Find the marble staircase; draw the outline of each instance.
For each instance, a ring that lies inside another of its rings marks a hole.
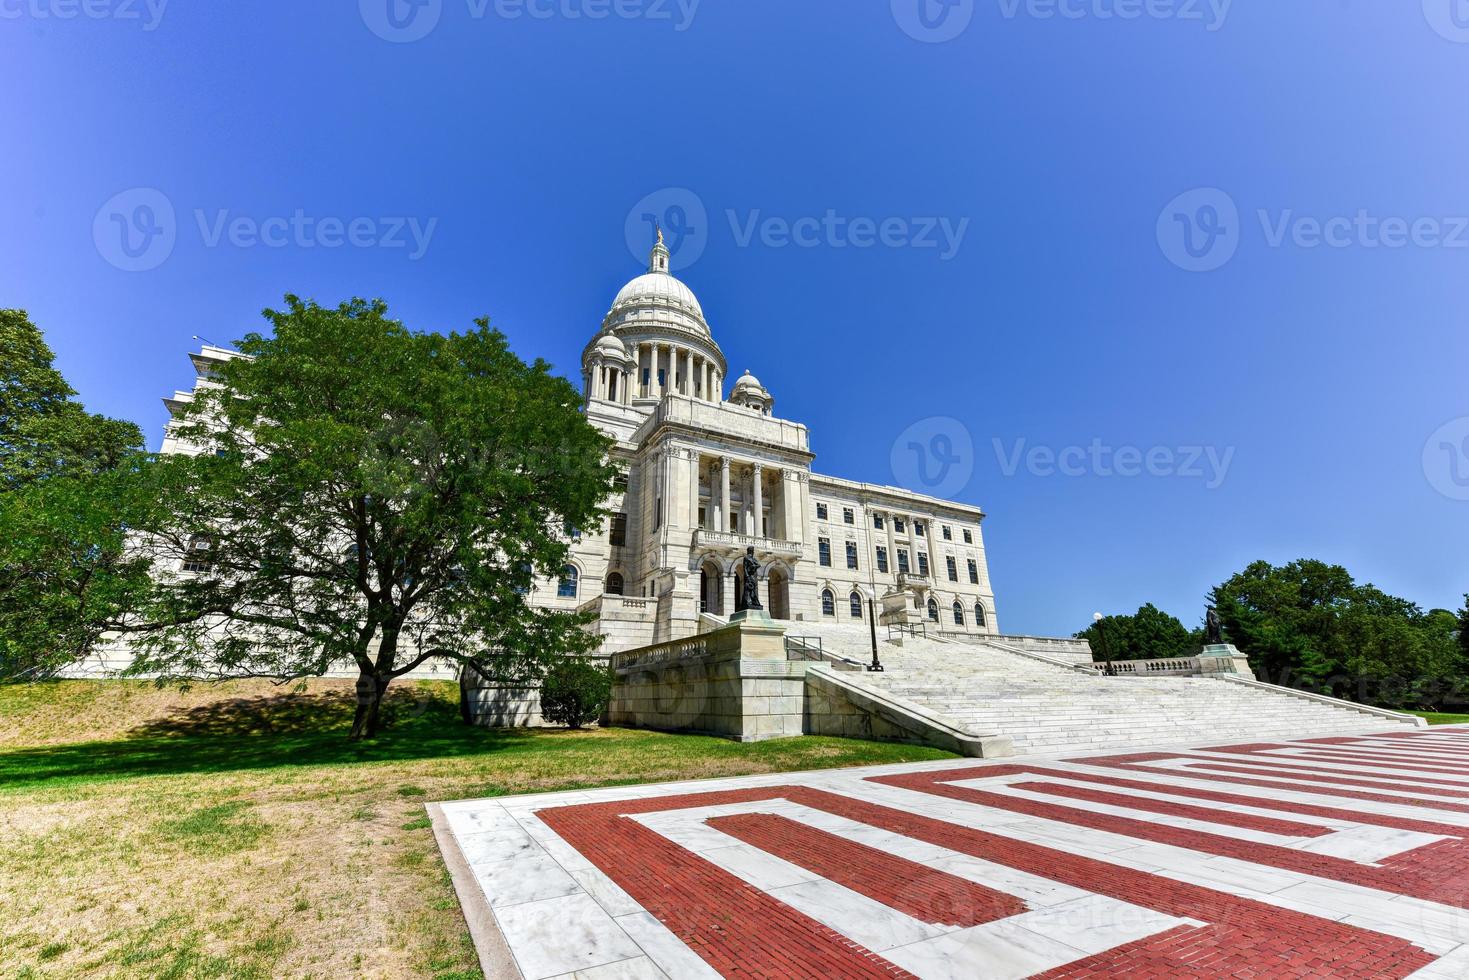
[[[932,637],[902,636],[901,644],[888,642],[885,629],[879,629],[879,654],[886,671],[845,676],[858,683],[920,706],[973,735],[1009,735],[1017,753],[1178,746],[1389,731],[1414,727],[1419,721],[1263,685],[1200,677],[1105,676],[995,645],[952,642]],[[866,624],[800,623],[789,632],[819,637],[826,654],[864,661],[870,658],[870,636]]]

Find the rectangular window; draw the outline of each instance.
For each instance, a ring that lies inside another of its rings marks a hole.
[[[817,519],[824,521],[828,519],[828,508],[826,504],[822,503],[817,503],[816,507]]]
[[[853,525],[855,522],[855,514],[853,508],[843,508],[843,522],[848,525]]]
[[[914,520],[914,529],[916,536],[922,537],[926,535],[926,528],[925,523],[917,520]]]
[[[707,527],[707,509],[705,505],[700,505],[698,511],[698,526],[701,528]]]
[[[884,517],[881,515],[874,515],[873,520],[873,527],[878,530],[883,530],[885,527]]]
[[[829,538],[822,537],[818,539],[819,551],[819,565],[828,567],[831,567],[831,547]]]
[[[945,524],[942,528],[942,535],[944,541],[952,541],[952,528]]]
[[[966,544],[973,544],[972,532],[968,529],[963,529],[963,539]]]
[[[846,560],[848,569],[858,569],[858,560],[857,543],[848,541],[846,544]]]
[[[946,556],[946,568],[949,581],[957,582],[958,578],[956,561],[953,556]]]
[[[918,564],[918,573],[922,576],[927,577],[929,573],[929,568],[928,555],[923,552],[919,552],[917,556]]]
[[[893,518],[894,530],[898,533],[905,533],[905,523],[903,519],[895,517]]]
[[[977,562],[970,558],[967,563],[970,584],[979,584],[979,579],[977,566]]]
[[[655,501],[654,526],[655,531],[662,527],[662,498],[658,497]]]
[[[889,569],[888,556],[887,549],[881,545],[876,548],[876,565],[879,572],[888,573]]]
[[[897,550],[898,568],[900,573],[907,574],[910,570],[910,562],[908,550],[901,548]]]
[[[190,539],[182,566],[182,571],[187,573],[208,574],[212,571],[211,553],[212,549],[212,540],[205,536],[196,536]]]

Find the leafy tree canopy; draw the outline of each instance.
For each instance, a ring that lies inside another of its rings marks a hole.
[[[24,310],[0,310],[0,678],[43,677],[87,655],[108,624],[136,602],[148,582],[147,565],[124,548],[129,515],[145,502],[136,495],[129,475],[142,461],[142,433],[134,424],[87,413],[54,365],[54,355]]]
[[[535,575],[558,576],[567,558],[566,526],[589,528],[601,522],[615,472],[607,457],[612,444],[584,420],[577,391],[543,362],[524,364],[484,319],[466,333],[414,332],[389,317],[382,301],[352,300],[332,310],[288,295],[284,311],[267,310],[272,335],[252,333],[177,422],[175,434],[198,453],[163,459],[153,475],[156,498],[167,505],[143,536],[161,574],[155,596],[133,624],[142,653],[130,670],[166,676],[309,676],[347,662],[358,666],[359,704],[353,737],[375,734],[382,697],[391,681],[433,657],[499,675],[537,676],[564,654],[587,651],[598,642],[577,613],[532,608],[524,601]]]
[[[1464,650],[1455,644],[1453,615],[1426,613],[1413,602],[1386,594],[1370,584],[1357,584],[1344,567],[1304,558],[1279,567],[1258,560],[1211,592],[1229,640],[1249,656],[1256,673],[1275,683],[1308,685],[1339,696],[1396,706],[1434,705],[1461,697],[1460,688],[1467,674]]]
[[[1075,635],[1089,641],[1096,658],[1107,657],[1113,660],[1167,659],[1189,657],[1198,654],[1202,644],[1201,632],[1191,632],[1175,617],[1148,603],[1138,609],[1137,614],[1107,616]]]

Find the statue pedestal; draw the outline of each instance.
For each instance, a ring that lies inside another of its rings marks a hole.
[[[775,622],[764,609],[746,609],[735,613],[729,620],[730,625],[745,623],[750,625],[773,626]]]
[[[1205,646],[1200,655],[1200,664],[1205,675],[1224,673],[1236,674],[1252,679],[1256,679],[1246,656],[1231,644],[1211,644]]]

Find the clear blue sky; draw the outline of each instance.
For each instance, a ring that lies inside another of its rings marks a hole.
[[[139,421],[156,447],[166,415],[159,397],[191,383],[191,334],[226,342],[260,325],[258,312],[290,291],[331,303],[352,295],[382,296],[413,327],[450,329],[489,313],[524,357],[543,356],[570,376],[618,285],[641,270],[627,244],[628,215],[646,194],[687,187],[708,214],[686,241],[703,253],[680,274],[698,293],[734,371],[754,370],[778,398],[778,414],[810,424],[821,472],[893,483],[893,442],[913,424],[930,446],[936,417],[954,417],[972,440],[972,475],[955,496],[982,505],[1001,625],[1011,632],[1071,633],[1096,611],[1129,611],[1149,600],[1195,624],[1207,590],[1252,559],[1323,558],[1426,606],[1457,606],[1469,585],[1469,403],[1469,125],[1469,13],[1440,0],[1162,3],[1180,16],[1113,17],[1119,0],[1063,0],[1064,18],[1043,0],[966,0],[946,13],[937,0],[703,0],[579,0],[394,0],[319,3],[173,4],[93,0],[95,16],[71,16],[65,0],[5,0],[1,5],[0,304],[28,308],[90,408]],[[296,215],[359,220],[358,243],[331,247],[330,225],[256,244],[247,234]],[[1157,450],[1152,473],[1120,477],[1091,457],[1091,445]],[[826,218],[843,222],[788,245],[765,219]],[[965,229],[956,250],[915,246],[928,217]],[[889,241],[855,248],[847,231],[859,219],[889,223]],[[1207,460],[1192,477],[1185,447],[1207,447],[1229,462],[1217,487]],[[409,232],[388,236],[400,216],[435,222],[421,257]],[[1068,476],[1029,451],[1064,452]],[[1324,246],[1310,223],[1335,218]]]

